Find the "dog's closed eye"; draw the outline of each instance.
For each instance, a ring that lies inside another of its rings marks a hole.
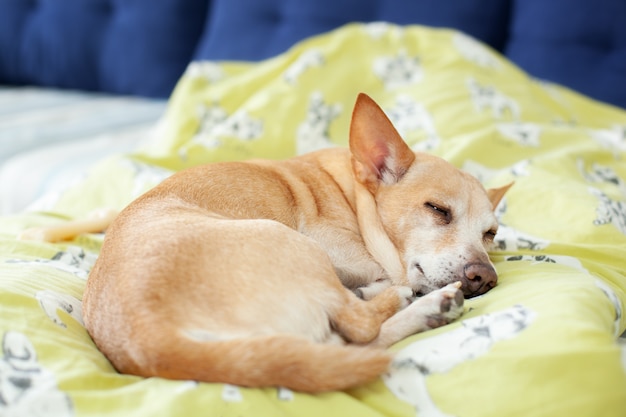
[[[490,243],[494,241],[497,231],[496,229],[492,229],[486,232],[485,231],[483,238],[485,242]]]
[[[441,205],[430,202],[426,202],[425,207],[429,209],[432,213],[439,217],[445,224],[449,224],[452,220],[452,215],[450,210],[446,208]]]

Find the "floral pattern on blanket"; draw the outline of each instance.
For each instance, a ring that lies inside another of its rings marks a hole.
[[[32,344],[24,334],[18,332],[8,331],[2,336],[2,349],[3,355],[0,359],[0,409],[2,415],[19,416],[44,417],[52,416],[67,417],[74,415],[71,401],[69,397],[57,388],[53,374],[41,367],[37,361],[37,355]]]
[[[0,333],[3,343],[0,361],[0,416],[86,416],[112,413],[155,416],[205,414],[229,416],[311,415],[406,416],[621,416],[626,408],[626,344],[617,338],[625,330],[626,274],[623,258],[626,248],[626,112],[593,101],[561,87],[534,80],[483,44],[459,32],[380,23],[350,26],[302,42],[281,56],[260,63],[192,62],[172,96],[158,139],[140,152],[109,158],[96,165],[84,181],[55,193],[47,213],[0,218]],[[201,163],[259,157],[276,159],[346,143],[351,109],[359,91],[364,91],[378,101],[413,149],[437,154],[479,178],[487,187],[516,182],[497,209],[500,227],[492,256],[500,277],[499,285],[485,295],[467,301],[465,316],[448,326],[408,338],[392,348],[399,353],[382,380],[346,391],[313,396],[278,388],[254,389],[226,385],[118,375],[92,342],[82,325],[82,290],[103,238],[97,234],[59,245],[14,240],[17,233],[27,227],[63,221],[61,216],[83,217],[96,208],[109,207],[119,209],[175,171]]]

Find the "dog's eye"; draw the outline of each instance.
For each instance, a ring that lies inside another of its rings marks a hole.
[[[492,242],[495,238],[497,230],[488,230],[484,235],[484,240],[488,242]]]
[[[426,202],[425,205],[429,210],[438,216],[443,220],[444,220],[446,224],[450,223],[452,219],[451,213],[449,209],[444,208],[441,206],[430,202]]]

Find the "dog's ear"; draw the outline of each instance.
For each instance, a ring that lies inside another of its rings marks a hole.
[[[487,194],[490,201],[491,201],[493,210],[495,210],[505,194],[514,184],[514,181],[504,186],[497,188],[492,188],[487,190]]]
[[[353,169],[357,180],[362,183],[371,191],[375,191],[381,182],[390,184],[398,181],[409,168],[415,159],[415,155],[401,137],[383,111],[370,97],[362,93],[358,97],[353,111],[351,124],[349,141],[352,158]]]

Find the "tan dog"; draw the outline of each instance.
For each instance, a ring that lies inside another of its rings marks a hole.
[[[138,375],[228,383],[245,386],[279,386],[310,392],[342,389],[369,381],[385,371],[393,355],[382,349],[412,334],[445,324],[462,314],[463,297],[484,293],[496,284],[497,277],[486,251],[499,227],[493,210],[508,187],[486,191],[477,180],[437,157],[412,152],[377,105],[368,96],[360,95],[355,105],[350,133],[350,149],[328,149],[283,161],[256,161],[217,163],[190,169],[176,174],[129,205],[109,227],[102,250],[88,280],[83,302],[85,324],[96,344],[119,371]],[[416,293],[423,296],[408,305]]]

